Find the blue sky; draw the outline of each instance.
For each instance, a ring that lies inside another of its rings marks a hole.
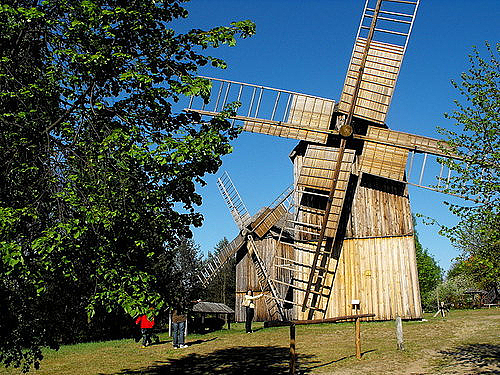
[[[257,24],[257,34],[251,38],[238,41],[237,47],[213,49],[210,54],[227,60],[228,68],[222,71],[209,68],[200,69],[200,74],[294,91],[339,100],[344,79],[365,0],[194,0],[185,5],[191,15],[181,23],[183,28],[207,28],[228,24],[233,21],[249,19]],[[453,100],[460,97],[449,81],[459,80],[460,74],[468,69],[467,55],[472,51],[472,45],[483,46],[486,39],[493,43],[499,41],[500,2],[496,0],[422,0],[418,12],[386,122],[393,129],[438,138],[437,125],[453,129],[453,123],[444,119],[443,113],[454,110]],[[199,189],[204,199],[200,210],[205,218],[203,227],[193,229],[194,239],[205,255],[225,236],[230,240],[239,232],[217,189],[216,179],[224,170],[229,173],[251,214],[268,204],[292,182],[292,164],[287,156],[297,141],[243,132],[233,144],[234,152],[224,157],[220,174],[204,176],[208,185]],[[456,221],[443,204],[450,197],[410,186],[410,199],[413,212],[432,217],[442,224],[451,225]],[[447,269],[458,253],[447,239],[437,235],[437,227],[427,226],[419,222],[417,226],[421,242],[435,257],[442,268]]]

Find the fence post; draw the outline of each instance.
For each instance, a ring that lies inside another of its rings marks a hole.
[[[360,319],[358,316],[355,320],[355,337],[356,353],[356,357],[357,359],[361,359],[361,342],[360,323]]]
[[[397,349],[400,350],[404,350],[403,330],[402,325],[402,321],[400,316],[396,317],[396,329],[397,345]]]
[[[290,326],[290,375],[295,375],[296,361],[295,340],[295,324],[291,323]]]

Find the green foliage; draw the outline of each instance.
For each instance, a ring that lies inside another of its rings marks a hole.
[[[500,270],[500,140],[499,134],[500,98],[499,92],[500,68],[498,56],[500,52],[500,43],[493,47],[486,42],[487,57],[483,57],[477,47],[469,57],[470,69],[461,75],[462,83],[451,82],[463,97],[465,102],[455,101],[457,109],[444,117],[455,121],[456,130],[439,129],[461,160],[449,160],[443,161],[453,172],[449,192],[469,198],[472,203],[466,205],[448,204],[450,211],[459,218],[459,223],[453,227],[441,227],[441,233],[449,237],[455,246],[462,250],[461,260],[475,263],[471,269],[476,274],[475,279],[481,279],[483,284],[495,284],[499,282]]]
[[[474,282],[470,278],[465,275],[458,275],[453,277],[448,277],[443,283],[439,284],[433,292],[432,294],[434,305],[436,310],[439,302],[443,302],[447,305],[456,308],[461,308],[470,306],[472,297],[464,293],[470,289],[474,289]]]
[[[441,283],[443,271],[434,258],[429,252],[428,249],[424,249],[419,240],[417,232],[415,230],[415,243],[417,267],[420,291],[422,304],[425,310],[432,308],[431,306],[435,305],[434,292],[435,288]]]
[[[162,296],[163,300],[169,301],[173,305],[188,306],[190,302],[199,298],[201,291],[201,284],[198,276],[202,266],[202,262],[199,247],[190,239],[183,239],[179,244],[161,255],[152,267],[153,272],[156,276],[156,286]],[[140,312],[145,313],[146,311]]]
[[[181,0],[165,2],[143,1],[97,0],[78,1],[58,0],[33,1],[15,0],[0,4],[0,122],[2,129],[0,140],[0,310],[0,363],[27,368],[41,359],[40,346],[57,347],[63,334],[57,321],[86,310],[90,320],[101,307],[110,313],[119,307],[132,316],[151,304],[157,311],[176,297],[176,289],[164,290],[154,267],[189,236],[191,225],[200,226],[203,218],[194,208],[202,202],[195,183],[203,184],[203,174],[217,172],[222,156],[232,151],[229,143],[238,133],[222,115],[207,122],[195,114],[175,113],[172,104],[185,94],[207,95],[209,82],[195,77],[198,66],[209,64],[224,68],[224,61],[201,53],[207,48],[234,44],[237,37],[246,38],[256,30],[249,20],[206,31],[195,29],[180,35],[171,28],[171,20],[188,17]]]
[[[204,292],[203,297],[206,300],[213,302],[218,302],[223,303],[234,309],[235,305],[236,291],[236,258],[232,256],[220,270],[216,276],[211,280]],[[225,238],[218,242],[214,249],[214,254],[209,253],[206,262],[215,257],[229,244],[228,240]]]

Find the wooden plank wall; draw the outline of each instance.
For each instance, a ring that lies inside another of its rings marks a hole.
[[[374,320],[390,320],[399,315],[404,319],[414,319],[422,316],[418,283],[411,212],[406,185],[383,178],[365,174],[359,182],[352,199],[352,207],[344,227],[345,240],[337,244],[336,258],[331,259],[329,269],[336,272],[333,288],[328,304],[327,317],[352,314],[350,303],[351,299],[359,299],[361,303],[361,313],[376,313]],[[298,261],[306,265],[312,264],[313,252],[296,250],[295,256]],[[299,155],[294,158],[295,175],[298,175],[303,156]],[[296,319],[308,319],[298,306],[294,311]],[[304,293],[296,290],[294,297],[298,303],[302,301]],[[307,267],[301,267],[301,272],[307,272]]]
[[[260,294],[261,290],[254,265],[248,254],[246,249],[242,249],[237,258],[238,262],[236,266],[236,290],[235,321],[245,321],[245,313],[244,309],[241,305],[244,296],[248,290],[253,290],[254,295]],[[255,240],[257,250],[264,263],[271,278],[276,278],[285,282],[290,282],[290,273],[282,270],[278,270],[274,265],[275,260],[274,256],[276,255],[284,258],[293,259],[293,250],[291,246],[278,242],[275,236],[268,235],[264,238],[259,240]],[[264,297],[255,301],[256,304],[254,321],[262,321],[269,320],[269,316]],[[276,283],[278,294],[282,296],[286,294],[286,287]]]

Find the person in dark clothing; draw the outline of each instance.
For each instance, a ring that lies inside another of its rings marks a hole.
[[[172,311],[172,317],[173,341],[173,349],[186,348],[185,342],[185,328],[187,316],[180,307],[178,307]]]
[[[253,296],[253,291],[249,290],[248,290],[246,295],[244,297],[242,305],[245,307],[246,313],[246,323],[245,325],[246,333],[252,333],[251,324],[252,326],[252,321],[254,316],[255,306],[254,300],[262,297],[265,294],[260,294],[256,296]]]

